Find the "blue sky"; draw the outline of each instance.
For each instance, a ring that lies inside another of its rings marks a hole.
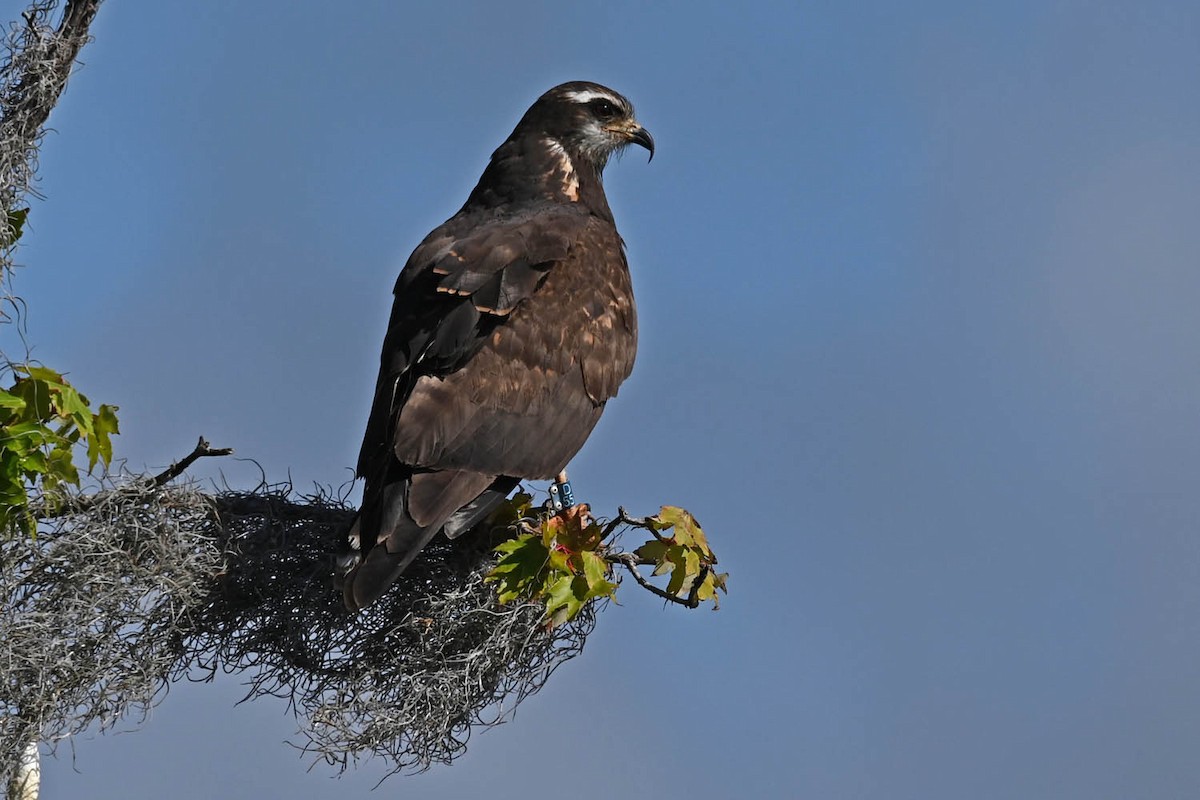
[[[629,95],[659,145],[652,165],[636,154],[608,167],[607,187],[633,270],[643,334],[636,371],[571,469],[577,492],[600,512],[683,504],[701,518],[730,577],[731,594],[718,614],[667,608],[630,584],[576,659],[508,725],[479,736],[455,765],[389,781],[380,791],[429,798],[526,798],[529,783],[568,788],[572,797],[969,798],[1180,798],[1200,786],[1200,535],[1200,323],[1200,194],[1200,7],[1187,2],[891,3],[441,3],[436,10],[391,3],[106,3],[42,151],[40,188],[17,279],[37,357],[69,374],[94,399],[122,406],[119,452],[135,468],[164,466],[204,435],[302,486],[346,480],[362,434],[394,276],[413,245],[460,206],[491,152],[538,93],[565,79],[599,80]],[[175,688],[138,733],[82,739],[45,765],[45,796],[347,797],[373,786],[382,770],[370,764],[336,781],[281,743],[296,730],[283,705],[267,699],[236,707],[236,680]],[[221,468],[232,483],[257,481],[255,467],[231,461]]]

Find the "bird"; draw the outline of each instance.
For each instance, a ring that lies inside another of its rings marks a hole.
[[[493,153],[478,182],[459,211],[427,235],[411,255],[397,278],[373,401],[356,468],[364,483],[363,503],[347,534],[341,581],[346,608],[356,612],[379,599],[439,532],[453,539],[483,520],[522,480],[550,479],[559,474],[585,443],[606,406],[633,369],[638,340],[636,308],[625,250],[603,188],[602,175],[611,156],[631,144],[645,148],[653,160],[655,140],[637,120],[631,102],[614,90],[593,82],[573,81],[550,88],[529,107],[506,140]]]

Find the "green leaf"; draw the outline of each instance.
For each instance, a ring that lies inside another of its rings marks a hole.
[[[15,369],[18,373],[26,375],[30,378],[52,384],[62,385],[65,381],[62,374],[50,368],[40,365],[32,365],[27,364],[15,366]]]
[[[528,537],[527,534],[519,537],[501,542],[492,549],[496,552],[507,555],[515,552],[524,546],[525,541]]]
[[[532,496],[524,491],[518,491],[515,495],[502,502],[492,514],[489,523],[495,528],[515,528],[519,521],[531,516]],[[103,415],[105,406],[101,406],[101,414]],[[116,434],[115,428],[112,432]]]
[[[497,590],[499,602],[504,603],[521,598],[531,598],[540,590],[543,583],[542,576],[549,559],[549,552],[538,538],[527,533],[517,538],[502,543],[494,549],[503,556],[485,579],[498,582]]]
[[[26,400],[5,390],[0,389],[0,409],[7,409],[18,414],[26,408]]]
[[[46,473],[47,477],[78,486],[80,482],[80,477],[77,469],[74,464],[71,451],[64,448],[56,448],[49,453],[48,466]]]
[[[22,471],[26,473],[45,473],[49,471],[49,463],[46,454],[41,450],[33,450],[24,456],[20,462]]]
[[[553,625],[561,624],[573,618],[582,609],[587,589],[586,580],[581,577],[577,579],[569,575],[563,575],[548,586],[546,593],[547,597],[546,612]]]
[[[74,447],[78,442],[87,446],[89,471],[101,460],[107,466],[112,460],[112,436],[120,432],[115,406],[101,405],[96,413],[92,412],[87,397],[75,388],[58,372],[45,366],[23,364],[11,366],[16,379],[11,387],[0,392],[0,497],[6,505],[0,508],[0,518],[6,531],[12,531],[14,525],[32,534],[36,531],[36,522],[28,512],[29,503],[35,501],[52,505],[63,484],[80,485],[80,474],[74,460]]]
[[[49,384],[43,380],[28,377],[19,379],[10,391],[24,401],[26,405],[22,419],[45,422],[54,418],[54,411],[51,400],[51,394]]]
[[[68,419],[78,427],[85,437],[89,437],[93,431],[93,415],[85,400],[76,389],[65,383],[58,386],[52,387],[53,401],[59,416]]]
[[[108,435],[120,434],[119,423],[116,412],[120,407],[107,404],[101,404],[95,418],[94,426],[97,434]]]
[[[587,584],[587,590],[586,599],[591,599],[614,596],[618,584],[607,580],[610,568],[606,560],[597,553],[590,551],[586,551],[581,554],[583,565],[583,576]]]
[[[495,548],[502,558],[486,579],[498,582],[497,592],[501,602],[508,602],[516,598],[544,600],[547,623],[552,627],[573,619],[587,603],[594,599],[613,596],[618,584],[607,580],[609,566],[597,549],[602,546],[603,530],[593,519],[587,506],[581,504],[558,514],[543,517],[537,533],[525,533]]]
[[[21,209],[15,209],[7,212],[7,230],[0,234],[0,248],[7,249],[16,244],[23,234],[30,209],[28,207]]]
[[[609,571],[609,564],[598,554],[591,551],[586,551],[580,554],[583,565],[583,573],[589,584],[593,585],[597,584],[605,579]]]
[[[87,438],[88,466],[89,473],[93,470],[98,460],[107,468],[111,463],[112,452],[111,434],[119,433],[119,425],[115,412],[117,407],[102,404],[97,414],[92,417],[92,434]]]
[[[31,421],[8,426],[0,434],[0,446],[5,450],[10,451],[22,456],[34,449],[44,446],[58,439],[43,423],[35,421]]]
[[[0,515],[15,507],[27,505],[27,495],[25,491],[23,483],[14,483],[10,482],[6,479],[0,479]]]

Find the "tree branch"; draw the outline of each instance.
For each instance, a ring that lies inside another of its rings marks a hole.
[[[685,606],[692,609],[699,607],[700,601],[698,595],[699,589],[708,575],[709,569],[708,565],[703,566],[693,582],[687,597],[680,597],[652,584],[638,571],[637,566],[655,565],[655,560],[641,558],[632,553],[619,553],[606,556],[606,560],[610,563],[619,564],[627,568],[630,573],[640,586],[667,601]],[[620,515],[624,517],[624,510],[620,508]]]
[[[17,770],[13,773],[9,787],[9,797],[13,800],[38,800],[41,774],[40,763],[40,756],[38,743],[35,739],[27,744],[21,754]]]
[[[98,10],[101,0],[69,0],[57,29],[52,33],[43,21],[57,3],[44,0],[34,3],[24,14],[25,30],[9,49],[10,55],[0,81],[0,139],[4,144],[5,153],[0,162],[0,176],[5,180],[0,192],[0,204],[5,212],[11,211],[19,198],[27,191],[34,172],[37,144],[46,121],[64,89],[80,51],[90,38],[89,28]]]
[[[112,493],[107,490],[92,494],[69,497],[62,503],[42,502],[30,506],[30,515],[36,520],[44,520],[87,512]],[[227,456],[235,451],[231,448],[213,448],[202,435],[192,452],[172,464],[162,472],[152,478],[145,479],[147,487],[160,488],[178,477],[198,459],[205,457]]]
[[[192,452],[183,458],[173,463],[165,470],[151,480],[151,485],[158,487],[162,486],[178,477],[197,460],[204,457],[217,457],[230,455],[235,451],[231,448],[212,448],[207,440],[202,435]]]
[[[620,526],[624,525],[649,531],[659,541],[665,540],[650,517],[636,517],[629,515],[624,507],[620,506],[618,510],[618,515],[603,528],[603,539],[610,537]]]

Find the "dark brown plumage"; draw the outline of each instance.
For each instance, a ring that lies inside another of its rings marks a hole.
[[[609,400],[632,370],[637,344],[636,312],[624,250],[600,181],[610,154],[631,142],[653,151],[653,138],[635,121],[631,104],[615,91],[593,83],[575,82],[559,85],[538,98],[494,155],[463,208],[418,245],[398,278],[373,405],[358,462],[357,474],[366,480],[362,509],[350,533],[361,559],[345,576],[345,602],[353,610],[377,600],[440,529],[453,538],[484,517],[522,478],[549,479],[559,473],[582,446]]]

